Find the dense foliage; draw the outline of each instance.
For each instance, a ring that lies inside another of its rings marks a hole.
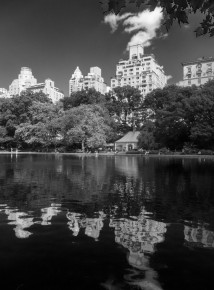
[[[144,103],[144,109],[152,111],[152,113],[148,114],[147,121],[143,126],[140,138],[140,143],[142,147],[148,147],[145,143],[145,135],[147,139],[149,134],[151,139],[150,148],[153,143],[153,149],[157,148],[166,147],[173,150],[181,150],[184,146],[195,148],[214,149],[214,81],[209,81],[203,86],[199,87],[193,86],[184,88],[173,85],[160,89],[155,90],[146,96]]]
[[[167,30],[171,27],[174,21],[178,21],[179,25],[181,23],[185,24],[188,23],[189,14],[193,13],[200,12],[204,14],[204,18],[203,20],[195,31],[197,36],[205,34],[209,34],[210,36],[214,36],[214,5],[213,0],[100,0],[104,10],[104,13],[109,13],[113,12],[113,13],[117,14],[124,8],[128,6],[128,4],[133,4],[140,9],[140,7],[148,8],[152,11],[159,6],[161,7],[165,16],[165,20],[164,24]]]
[[[72,150],[76,149],[87,150],[94,150],[107,144],[112,143],[129,131],[135,129],[140,131],[139,142],[140,147],[147,150],[159,150],[163,148],[173,150],[201,150],[214,150],[214,79],[199,87],[179,87],[175,85],[168,86],[162,89],[156,89],[146,96],[144,100],[137,89],[129,86],[116,88],[105,96],[93,90],[83,91],[72,93],[70,97],[66,97],[54,105],[47,96],[42,93],[23,92],[21,95],[6,99],[0,99],[0,149],[16,148],[29,150]]]

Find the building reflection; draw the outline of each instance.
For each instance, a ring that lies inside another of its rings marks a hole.
[[[16,237],[21,239],[28,238],[32,233],[25,229],[31,228],[30,227],[34,224],[33,220],[33,217],[31,217],[25,212],[21,212],[17,210],[19,209],[10,208],[6,206],[3,210],[0,211],[4,212],[7,216],[8,221],[9,219],[9,223],[7,224],[14,225],[15,225],[14,232],[15,230],[15,235]]]
[[[72,231],[74,236],[77,236],[79,233],[80,229],[85,229],[85,235],[86,235],[92,238],[97,242],[100,235],[100,231],[102,230],[103,226],[103,221],[105,217],[105,216],[104,212],[100,211],[99,213],[98,211],[98,217],[94,218],[88,218],[84,215],[78,214],[80,213],[68,212],[66,216],[68,219],[69,220],[67,224],[68,224],[69,229]]]
[[[136,157],[130,156],[117,156],[117,158],[115,158],[115,166],[116,170],[117,170],[122,173],[129,177],[138,177],[139,173],[138,166],[138,160]]]
[[[42,208],[41,211],[42,213],[41,220],[42,218],[41,225],[50,225],[51,223],[52,218],[55,216],[57,216],[57,214],[61,212],[61,208],[60,210],[61,204],[58,204],[52,203],[50,207]]]
[[[184,228],[184,235],[185,243],[187,246],[209,248],[213,248],[214,246],[214,232],[206,229],[203,226],[193,227],[185,225]]]
[[[125,275],[125,278],[130,285],[134,285],[139,287],[142,289],[161,289],[161,288],[157,280],[157,274],[155,270],[151,268],[149,263],[150,257],[155,251],[155,246],[159,243],[163,242],[166,231],[166,223],[156,221],[148,218],[147,214],[143,209],[139,216],[129,218],[115,219],[111,219],[109,226],[114,228],[115,238],[116,243],[117,243],[129,250],[127,257],[128,263],[134,268],[130,269],[130,274]],[[145,278],[143,279],[137,280],[135,275],[140,275],[141,270],[144,272]]]
[[[57,214],[61,212],[62,211],[58,208],[62,205],[58,204],[51,204],[51,206],[46,208],[41,209],[42,213],[41,218],[40,218],[35,221],[35,216],[33,216],[28,213],[23,211],[19,211],[18,208],[11,208],[6,205],[8,204],[1,204],[0,207],[0,212],[3,212],[6,216],[7,214],[8,224],[11,225],[15,225],[14,232],[15,230],[15,236],[20,239],[29,238],[32,234],[33,233],[28,230],[32,225],[38,224],[43,225],[47,225],[51,224],[52,217],[57,215]]]

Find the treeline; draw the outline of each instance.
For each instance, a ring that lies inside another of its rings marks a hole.
[[[199,87],[194,86],[182,88],[174,85],[155,90],[146,96],[143,106],[144,110],[148,110],[148,114],[141,129],[141,133],[139,141],[139,145],[146,149],[158,149],[164,147],[168,148],[171,150],[186,150],[209,149],[214,150],[214,80],[208,82],[204,85]]]
[[[24,92],[19,96],[6,99],[0,99],[0,149],[18,148],[22,150],[57,150],[62,151],[80,149],[95,149],[117,140],[127,132],[134,129],[142,131],[139,137],[139,146],[147,150],[166,148],[173,150],[182,150],[183,148],[214,149],[214,81],[209,81],[206,85],[199,87],[194,86],[183,88],[174,85],[155,90],[146,96],[145,101],[137,89],[129,86],[115,88],[113,92],[103,95],[91,89],[74,93],[55,104],[43,93]]]
[[[135,97],[139,102],[141,98],[138,91],[132,88],[127,88],[123,96],[123,100],[116,100],[114,96],[108,95],[104,96],[92,89],[75,93],[55,104],[43,93],[34,93],[27,91],[23,92],[20,96],[16,96],[6,99],[4,98],[0,99],[0,149],[18,148],[23,150],[26,149],[44,151],[56,149],[60,151],[79,149],[92,149],[101,147],[108,142],[113,142],[125,132],[130,129],[128,115],[132,107],[134,108],[134,103]],[[117,102],[122,102],[126,99],[123,106],[119,106]]]

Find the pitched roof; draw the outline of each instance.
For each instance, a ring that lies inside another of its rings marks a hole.
[[[129,132],[120,139],[115,142],[115,143],[119,143],[132,142],[136,142],[137,144],[138,140],[137,138],[140,133],[140,131],[134,131],[136,132],[131,131]]]

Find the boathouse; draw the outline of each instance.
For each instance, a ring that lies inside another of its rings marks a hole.
[[[115,150],[120,151],[128,151],[136,149],[138,149],[138,137],[140,133],[140,131],[130,131],[126,134],[120,139],[115,142]]]

